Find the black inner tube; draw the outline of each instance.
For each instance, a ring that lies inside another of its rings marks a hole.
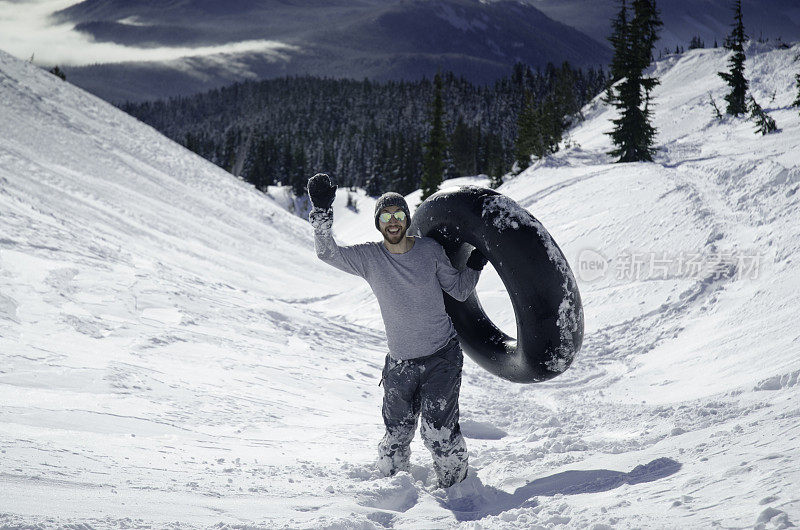
[[[490,372],[512,382],[529,383],[548,380],[563,372],[569,367],[582,344],[584,323],[582,306],[577,284],[565,257],[550,235],[532,215],[508,197],[488,188],[466,186],[457,189],[437,192],[420,205],[414,215],[408,234],[432,237],[443,246],[454,267],[463,269],[472,248],[478,248],[494,266],[509,293],[517,321],[517,339],[512,338],[495,326],[487,316],[474,291],[465,302],[460,302],[443,292],[446,309],[452,320],[463,350],[477,363]]]

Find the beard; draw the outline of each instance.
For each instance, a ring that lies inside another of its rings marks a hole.
[[[407,229],[405,222],[398,233],[393,235],[388,232],[389,226],[381,226],[381,232],[387,242],[391,244],[396,244],[403,240],[405,236]],[[394,226],[390,227],[394,229]]]

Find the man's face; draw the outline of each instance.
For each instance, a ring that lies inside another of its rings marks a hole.
[[[386,241],[391,244],[398,244],[405,236],[408,224],[408,217],[402,221],[397,220],[393,215],[387,224],[379,220],[380,230]],[[381,210],[381,213],[385,212],[394,213],[402,209],[396,206],[389,206]]]

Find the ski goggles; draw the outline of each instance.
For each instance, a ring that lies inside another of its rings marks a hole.
[[[399,210],[393,213],[384,212],[379,215],[380,221],[384,223],[388,223],[392,217],[395,217],[398,221],[402,221],[406,219],[406,215],[404,211]]]

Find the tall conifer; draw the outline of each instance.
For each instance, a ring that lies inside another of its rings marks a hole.
[[[620,6],[617,16],[612,22],[612,34],[608,39],[612,45],[613,55],[610,66],[611,82],[615,82],[626,76],[627,68],[625,61],[628,55],[629,38],[628,34],[629,26],[626,0],[621,0],[619,4]]]
[[[634,18],[631,25],[632,42],[640,53],[640,66],[642,70],[646,69],[654,59],[654,55],[655,45],[658,39],[658,35],[659,29],[663,24],[660,18],[660,13],[657,8],[655,0],[634,0],[633,4],[634,10]]]
[[[738,116],[747,113],[747,103],[746,98],[748,87],[748,82],[744,75],[745,61],[744,44],[748,39],[744,29],[741,7],[741,0],[736,0],[734,7],[734,17],[735,21],[730,35],[727,36],[724,47],[732,53],[728,61],[730,71],[717,73],[730,87],[730,92],[723,97],[728,102],[726,110],[727,114]]]
[[[651,63],[659,28],[662,24],[654,0],[634,0],[632,5],[633,9],[633,16],[624,30],[615,29],[616,34],[626,35],[627,43],[616,48],[613,64],[617,64],[620,69],[621,81],[610,90],[612,104],[619,110],[619,116],[613,120],[614,128],[609,134],[615,147],[609,154],[618,157],[618,162],[651,161],[655,150],[653,146],[656,130],[650,123],[652,113],[650,109],[651,91],[659,83],[655,77],[646,77],[644,73]],[[616,23],[624,19],[622,12],[626,8],[623,1]],[[623,54],[617,58],[616,52]]]
[[[450,150],[453,160],[455,176],[473,175],[477,174],[477,146],[475,140],[476,135],[474,129],[470,127],[464,122],[463,117],[459,115],[457,122],[449,141]]]
[[[538,109],[532,93],[527,93],[525,97],[525,103],[521,112],[519,113],[517,123],[517,138],[515,148],[515,156],[517,164],[522,171],[530,165],[532,155],[537,157],[542,156],[542,150],[538,147],[541,143],[541,126],[538,120]]]
[[[443,160],[446,147],[446,139],[443,120],[444,108],[442,93],[442,77],[438,72],[434,78],[434,98],[431,113],[431,129],[428,141],[425,146],[425,152],[423,160],[423,173],[420,181],[422,193],[421,197],[423,201],[438,190],[443,178],[444,165]]]
[[[291,155],[293,160],[293,170],[290,176],[290,183],[293,193],[297,197],[301,197],[306,193],[307,177],[308,173],[307,160],[305,153],[302,147],[297,147]]]
[[[796,98],[792,104],[792,106],[796,107],[800,107],[800,73],[799,73],[795,75],[795,76],[797,91],[797,93]]]

